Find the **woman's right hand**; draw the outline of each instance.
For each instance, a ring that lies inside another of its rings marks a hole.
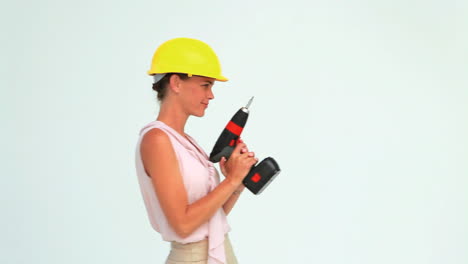
[[[220,164],[221,171],[222,171],[228,181],[237,186],[241,185],[244,178],[246,177],[252,166],[256,164],[258,160],[255,156],[254,152],[249,152],[246,145],[240,138],[231,155],[227,161],[225,157],[222,157]]]

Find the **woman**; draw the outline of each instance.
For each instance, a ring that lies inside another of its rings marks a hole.
[[[221,74],[221,69],[217,56],[207,44],[198,40],[186,38],[176,38],[163,43],[156,51],[153,57],[152,66],[148,73],[154,76],[153,90],[157,91],[160,104],[160,111],[157,119],[141,129],[136,151],[136,166],[141,191],[152,227],[161,234],[163,239],[171,242],[171,251],[165,263],[229,263],[237,263],[227,234],[230,230],[226,217],[235,204],[244,188],[241,182],[252,166],[258,161],[253,152],[249,152],[245,143],[240,139],[228,161],[224,158],[220,161],[220,168],[226,179],[220,182],[219,175],[207,155],[191,136],[184,132],[187,119],[191,116],[203,117],[210,100],[214,99],[212,88],[215,81],[228,81]]]

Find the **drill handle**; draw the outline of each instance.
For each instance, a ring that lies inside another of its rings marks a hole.
[[[212,157],[211,156],[210,160],[215,163],[220,161],[223,156],[228,160],[232,153],[235,147],[236,146],[225,146],[220,152],[216,154]]]

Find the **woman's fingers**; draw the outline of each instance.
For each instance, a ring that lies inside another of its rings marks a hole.
[[[247,146],[244,141],[240,138],[237,140],[238,145],[239,144],[243,144],[244,147],[241,149],[240,153],[242,154],[250,151],[249,150],[247,147]]]
[[[249,167],[253,166],[254,165],[258,162],[258,158],[254,157],[249,157],[247,161]]]
[[[242,149],[246,148],[246,144],[244,143],[240,143],[236,144],[236,145],[234,149],[234,151],[238,151],[239,153]]]
[[[248,160],[252,159],[256,161],[258,161],[258,158],[255,157],[255,153],[253,152],[248,152],[244,153],[240,155],[244,160]]]

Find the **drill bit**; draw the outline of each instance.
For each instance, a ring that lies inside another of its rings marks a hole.
[[[252,102],[254,98],[254,97],[253,95],[246,106],[247,110],[248,109]]]

